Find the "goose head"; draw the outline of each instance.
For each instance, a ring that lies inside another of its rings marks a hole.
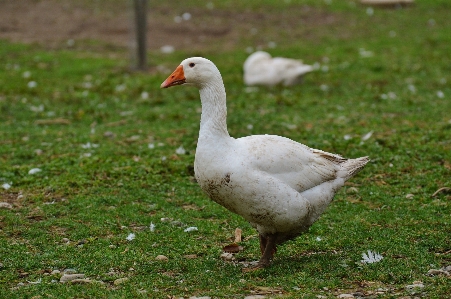
[[[216,66],[209,60],[205,58],[199,57],[192,57],[184,60],[181,63],[171,75],[161,84],[160,88],[167,88],[178,85],[191,85],[196,87],[200,89],[207,85],[213,81],[218,80],[222,80],[220,73]]]

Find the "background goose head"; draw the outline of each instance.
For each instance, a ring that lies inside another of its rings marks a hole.
[[[191,85],[201,89],[212,82],[219,80],[223,81],[219,71],[215,65],[209,60],[205,58],[199,57],[192,57],[184,60],[181,63],[171,75],[161,84],[161,88],[166,88],[178,85]]]

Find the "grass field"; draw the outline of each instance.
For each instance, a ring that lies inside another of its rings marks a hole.
[[[177,298],[184,297],[239,298],[260,294],[270,298],[335,298],[342,294],[353,294],[357,298],[449,298],[451,277],[444,274],[428,275],[429,270],[451,266],[451,195],[447,187],[451,187],[451,4],[446,0],[419,1],[415,6],[403,9],[372,9],[347,1],[286,1],[282,4],[267,0],[261,4],[226,1],[216,4],[215,11],[253,10],[267,14],[276,13],[295,19],[293,15],[300,6],[335,17],[338,21],[332,26],[310,26],[305,38],[262,25],[265,36],[242,37],[239,45],[221,52],[219,43],[200,51],[178,50],[171,54],[149,52],[152,69],[149,73],[130,73],[127,49],[47,49],[43,46],[15,44],[0,40],[0,202],[4,202],[0,212],[0,298]],[[230,134],[235,137],[265,133],[285,136],[313,147],[352,158],[368,155],[373,161],[341,190],[325,214],[302,236],[281,246],[271,268],[244,273],[242,263],[259,259],[258,236],[246,221],[211,201],[201,191],[193,177],[193,164],[200,118],[200,102],[197,90],[184,87],[161,90],[160,85],[183,58],[200,54],[214,61],[222,73],[228,95],[228,124]],[[247,56],[245,48],[259,46],[275,55],[302,59],[319,67],[301,86],[247,89],[242,82],[242,64]],[[230,262],[221,260],[222,247],[232,242],[235,228],[243,229],[243,250]],[[380,253],[384,259],[372,264],[361,263],[363,253],[369,250]],[[64,273],[84,274],[87,280],[65,283],[58,282]],[[199,2],[183,3],[182,12]],[[167,256],[167,261],[155,260],[158,255]],[[198,231],[184,232],[187,227],[197,227]],[[271,40],[275,48],[266,47]],[[126,240],[132,232],[136,238]],[[406,286],[423,284],[413,289]]]

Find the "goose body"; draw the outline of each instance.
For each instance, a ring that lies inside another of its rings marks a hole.
[[[246,60],[243,67],[244,71],[244,81],[246,85],[261,85],[272,86],[280,84],[287,86],[293,85],[301,83],[304,75],[314,70],[313,67],[305,64],[301,60],[279,57],[272,57],[269,53],[262,51],[257,51],[250,55]]]
[[[204,192],[214,201],[231,211],[244,217],[259,232],[262,257],[259,262],[259,266],[268,266],[276,250],[276,246],[299,235],[310,227],[325,210],[338,190],[350,178],[365,166],[369,159],[365,157],[354,159],[346,159],[338,155],[311,148],[284,137],[273,135],[254,135],[236,139],[229,136],[226,123],[226,94],[220,72],[211,61],[200,57],[193,57],[184,60],[177,68],[162,84],[162,88],[185,84],[199,88],[202,105],[202,113],[194,166],[196,180]]]

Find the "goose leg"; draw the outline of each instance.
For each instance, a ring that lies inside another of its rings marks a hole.
[[[260,245],[261,253],[263,256],[266,247],[267,245],[267,240],[263,235],[259,234]]]
[[[260,260],[259,261],[258,266],[263,268],[269,266],[272,259],[277,250],[276,247],[276,236],[274,235],[268,235],[265,239],[266,246],[264,250],[263,254]]]

